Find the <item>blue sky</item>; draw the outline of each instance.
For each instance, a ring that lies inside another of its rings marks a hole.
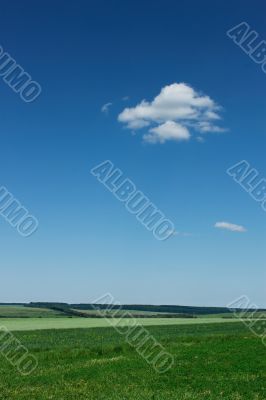
[[[2,6],[0,21],[0,44],[42,87],[42,94],[33,103],[25,103],[0,77],[1,135],[0,181],[39,221],[38,232],[25,239],[1,217],[0,222],[1,248],[1,301],[52,301],[89,302],[107,292],[123,303],[185,304],[190,305],[225,305],[244,294],[260,307],[265,306],[265,211],[225,172],[229,167],[244,159],[259,171],[261,178],[266,177],[265,152],[265,97],[266,75],[226,34],[227,30],[245,20],[259,34],[262,40],[266,39],[264,2],[180,1],[82,1],[13,2]],[[182,83],[192,89],[195,96],[207,97],[221,107],[217,111],[222,120],[213,121],[225,131],[199,133],[184,120],[178,122],[178,136],[181,128],[188,130],[191,137],[183,140],[178,138],[152,143],[144,139],[151,129],[166,122],[153,117],[149,125],[134,132],[117,118],[126,107],[132,110],[144,99],[151,104],[164,87]],[[165,241],[157,241],[113,195],[90,174],[90,169],[109,158],[175,225],[178,234]],[[222,221],[244,226],[246,233],[214,228],[215,223]],[[108,103],[112,103],[104,113],[101,108]]]

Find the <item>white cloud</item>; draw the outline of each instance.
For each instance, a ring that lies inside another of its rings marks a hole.
[[[214,228],[225,229],[234,232],[245,232],[247,231],[246,228],[240,225],[233,224],[228,222],[217,222],[214,226],[216,227]]]
[[[155,142],[163,143],[167,140],[168,140],[172,139],[177,141],[188,140],[190,139],[190,134],[188,130],[185,126],[183,126],[180,124],[173,121],[166,121],[166,122],[149,130],[150,133],[146,134],[143,136],[145,141],[152,143],[157,143]]]
[[[150,126],[149,133],[144,134],[144,140],[153,143],[158,142],[163,143],[167,140],[188,140],[191,136],[190,130],[201,133],[212,132],[220,132],[225,130],[218,126],[213,122],[222,118],[219,115],[220,107],[208,96],[200,94],[187,84],[183,83],[173,83],[173,84],[163,87],[158,95],[150,102],[143,100],[134,107],[127,107],[119,114],[118,119],[120,122],[126,124],[126,128],[135,130]]]
[[[108,114],[109,110],[109,109],[112,105],[112,103],[110,102],[105,104],[104,104],[101,109],[101,113],[102,112],[106,114]]]
[[[140,129],[149,125],[149,122],[148,122],[144,120],[138,119],[140,120],[135,120],[128,122],[127,128],[134,130],[136,130]]]

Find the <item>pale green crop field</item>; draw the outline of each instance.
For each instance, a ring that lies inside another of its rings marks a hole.
[[[5,327],[11,331],[18,331],[52,329],[62,329],[85,328],[95,328],[115,326],[117,323],[121,326],[127,326],[132,325],[134,319],[132,318],[117,319],[113,318],[106,320],[102,318],[74,318],[63,317],[59,318],[46,318],[42,319],[38,318],[29,318],[25,319],[15,318],[11,319],[7,318],[0,320],[0,325]],[[144,326],[181,325],[189,325],[221,323],[226,323],[239,322],[239,319],[211,318],[197,318],[193,319],[181,318],[143,318],[139,319],[135,319],[139,325]]]

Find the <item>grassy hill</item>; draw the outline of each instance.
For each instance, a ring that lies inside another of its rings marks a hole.
[[[28,307],[27,307],[23,305],[0,305],[0,318],[48,318],[64,316],[62,312],[46,308]]]

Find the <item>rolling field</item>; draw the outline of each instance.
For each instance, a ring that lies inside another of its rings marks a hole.
[[[204,324],[175,325],[148,327],[149,332],[174,356],[175,364],[170,370],[163,374],[158,374],[137,354],[136,350],[125,342],[124,337],[120,335],[112,328],[50,330],[15,332],[16,337],[38,358],[38,368],[30,376],[21,376],[17,370],[0,354],[0,400],[139,400],[266,400],[266,350],[259,338],[255,336],[241,323],[211,323]]]
[[[239,318],[250,319],[266,319],[266,312],[255,312],[255,313],[251,311],[246,312],[244,311],[243,313],[239,313]],[[197,317],[201,318],[234,318],[232,319],[238,318],[232,313],[224,313],[222,314],[215,314],[200,316]]]
[[[105,313],[107,315],[113,316],[114,315],[118,316],[122,315],[126,312],[132,315],[137,316],[141,316],[141,317],[145,316],[149,317],[154,316],[165,316],[169,315],[169,313],[163,312],[143,311],[139,310],[106,310]],[[72,309],[75,311],[81,312],[85,314],[86,315],[94,315],[98,312],[97,311],[88,309],[89,310],[84,310],[83,308],[82,310],[76,309]],[[173,316],[176,315],[178,318],[178,314],[172,314]]]
[[[0,318],[28,318],[33,317],[37,318],[56,317],[63,315],[58,311],[57,311],[45,308],[33,308],[21,306],[11,305],[0,305]]]
[[[113,326],[119,321],[119,325],[128,325],[133,322],[131,318],[117,319],[113,318],[107,320],[103,318],[95,318],[62,317],[58,318],[24,318],[26,319],[18,318],[6,318],[2,320],[0,318],[0,325],[5,326],[8,330],[13,331],[33,330],[52,329],[94,328],[99,327],[109,327],[111,323]],[[179,325],[190,325],[221,323],[238,322],[238,320],[220,318],[197,318],[193,319],[181,318],[142,318],[138,320],[138,323],[144,326]]]

